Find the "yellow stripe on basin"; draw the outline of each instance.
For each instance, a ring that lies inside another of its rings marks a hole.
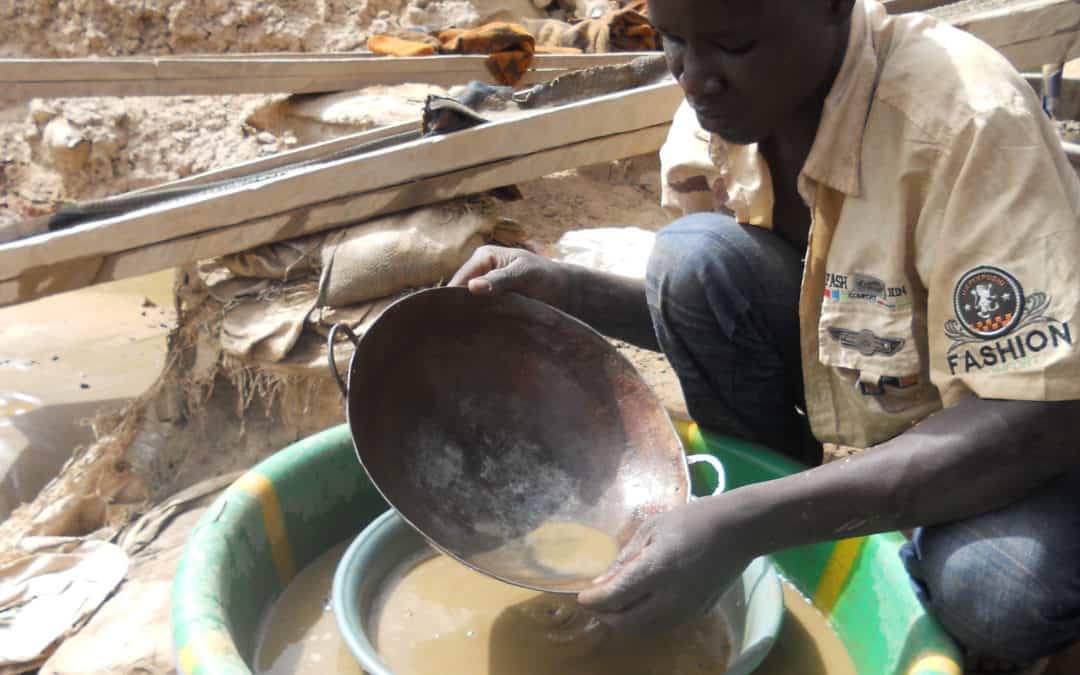
[[[813,596],[813,604],[826,616],[830,616],[843,590],[844,586],[851,574],[859,554],[866,541],[866,537],[857,537],[837,541],[826,564],[821,578]]]
[[[277,494],[271,481],[266,476],[254,471],[249,471],[236,481],[234,488],[246,493],[258,501],[262,513],[264,526],[269,542],[273,559],[282,588],[295,577],[296,571]]]

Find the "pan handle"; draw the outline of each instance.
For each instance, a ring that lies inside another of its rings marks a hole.
[[[710,496],[722,493],[726,486],[726,474],[722,462],[711,454],[701,453],[687,456],[686,460],[688,465],[703,463],[707,464],[713,469],[716,474],[717,485]]]
[[[335,343],[335,338],[338,330],[342,330],[353,344],[355,349],[359,347],[359,339],[348,325],[341,323],[337,323],[332,326],[328,334],[328,364],[331,373],[344,398],[348,400],[348,387],[338,370],[334,353]]]

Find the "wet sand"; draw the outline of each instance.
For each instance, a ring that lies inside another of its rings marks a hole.
[[[54,475],[76,445],[90,441],[90,430],[80,423],[103,407],[117,405],[144,392],[160,375],[165,357],[165,337],[175,321],[172,305],[172,270],[93,287],[12,307],[0,308],[0,520],[22,501],[28,501]]]

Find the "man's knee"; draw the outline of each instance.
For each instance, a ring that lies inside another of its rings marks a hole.
[[[1080,621],[1080,571],[1076,570],[1075,561],[1056,560],[1037,536],[989,536],[979,528],[979,517],[968,521],[921,529],[909,548],[909,571],[925,593],[924,602],[943,625],[970,653],[1021,663],[1029,662],[1063,647],[1076,639]]]
[[[784,277],[797,295],[800,265],[794,250],[773,233],[757,227],[738,224],[732,217],[717,213],[697,213],[680,218],[658,232],[647,270],[647,291],[650,302],[654,307],[666,302],[684,306],[707,305],[726,314],[732,315],[744,312],[760,292],[763,280]]]
[[[725,247],[717,245],[725,236],[741,227],[730,217],[712,213],[701,213],[684,216],[658,231],[648,263],[647,272],[648,287],[658,293],[675,299],[700,294],[709,285],[708,274],[716,262],[716,256],[725,256]]]

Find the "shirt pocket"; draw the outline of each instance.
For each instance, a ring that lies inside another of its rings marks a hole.
[[[892,309],[882,308],[863,300],[830,301],[824,300],[818,328],[819,360],[826,366],[832,368],[839,378],[859,393],[858,400],[868,409],[889,414],[899,414],[925,405],[936,398],[936,390],[930,382],[928,368],[920,354],[913,309]]]

